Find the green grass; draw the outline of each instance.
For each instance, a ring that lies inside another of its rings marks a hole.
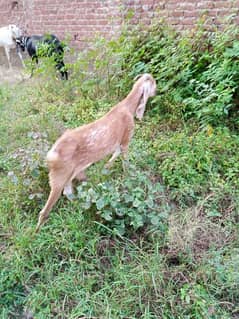
[[[117,235],[106,220],[102,219],[95,206],[85,211],[78,200],[71,202],[62,197],[52,211],[48,221],[39,234],[34,233],[38,215],[47,198],[49,190],[46,166],[44,160],[47,150],[66,127],[74,127],[99,117],[120,97],[115,94],[112,100],[99,91],[89,90],[89,95],[82,91],[76,75],[67,83],[53,79],[34,80],[7,88],[1,87],[0,104],[0,253],[0,315],[1,319],[18,318],[32,314],[36,319],[57,318],[148,319],[156,318],[171,319],[237,318],[239,311],[239,283],[238,268],[239,264],[238,207],[238,135],[228,129],[200,129],[196,122],[185,123],[178,119],[168,119],[147,111],[144,121],[136,125],[136,131],[130,146],[129,158],[131,165],[138,173],[135,178],[147,172],[151,185],[161,184],[163,188],[162,199],[157,199],[157,209],[161,214],[168,206],[168,211],[159,227],[152,228],[145,226],[135,230],[129,227],[124,236]],[[102,175],[103,162],[97,164],[89,169],[87,187],[97,191],[97,184],[110,181],[120,196],[120,185],[131,178],[123,173],[120,159],[115,164],[109,175]],[[106,190],[102,195],[110,195]],[[98,93],[98,99],[93,98]]]

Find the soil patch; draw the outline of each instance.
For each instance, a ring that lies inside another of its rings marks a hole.
[[[22,81],[27,78],[26,77],[23,72],[23,68],[14,67],[11,69],[5,66],[0,66],[0,85],[3,84],[14,84]]]

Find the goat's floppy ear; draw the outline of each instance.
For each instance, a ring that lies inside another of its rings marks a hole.
[[[142,87],[142,97],[139,105],[136,110],[136,118],[140,120],[143,118],[144,113],[147,101],[150,95],[151,85],[151,81],[147,80],[148,81],[145,81]]]
[[[144,114],[145,108],[145,104],[141,103],[140,104],[136,110],[136,118],[140,120],[142,119]]]

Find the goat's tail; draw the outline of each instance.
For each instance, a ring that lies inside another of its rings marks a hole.
[[[52,169],[59,169],[67,166],[68,167],[72,165],[72,159],[77,149],[78,145],[76,141],[72,138],[67,136],[68,134],[66,130],[65,134],[61,138],[61,143],[52,147],[47,154],[46,159],[49,168]]]
[[[47,154],[46,160],[49,168],[51,169],[54,168],[60,168],[62,165],[62,163],[58,152],[54,150],[50,150]]]

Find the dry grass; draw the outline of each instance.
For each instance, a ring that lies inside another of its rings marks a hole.
[[[233,233],[226,228],[222,222],[218,222],[217,220],[209,219],[204,212],[203,208],[203,204],[193,207],[170,216],[169,221],[168,244],[168,251],[170,255],[178,256],[179,254],[186,255],[190,254],[193,260],[198,260],[206,256],[210,249],[219,249],[227,245],[231,241],[233,240]],[[206,202],[207,198],[204,202]]]

